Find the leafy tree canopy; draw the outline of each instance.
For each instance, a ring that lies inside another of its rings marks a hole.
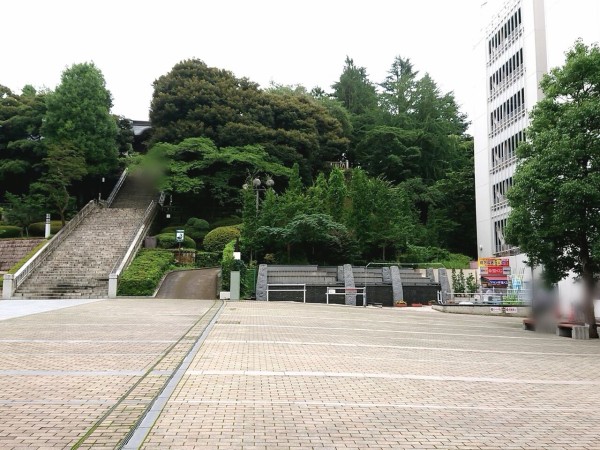
[[[507,228],[507,239],[528,255],[532,264],[542,264],[547,278],[555,283],[573,271],[581,277],[587,292],[585,307],[586,322],[591,325],[590,334],[597,338],[592,297],[595,282],[600,272],[600,50],[597,44],[589,47],[578,41],[567,54],[565,65],[554,69],[544,77],[540,85],[546,97],[534,108],[527,142],[520,145],[517,152],[519,163],[508,198],[512,209]]]

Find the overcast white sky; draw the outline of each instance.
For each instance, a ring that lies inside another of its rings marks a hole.
[[[26,84],[53,88],[59,83],[61,72],[68,66],[76,62],[93,61],[103,72],[114,99],[113,112],[134,119],[147,120],[154,79],[168,72],[179,60],[195,57],[204,60],[208,65],[231,70],[238,76],[245,76],[265,86],[272,80],[284,84],[302,84],[309,88],[318,85],[328,90],[341,73],[346,55],[351,56],[357,64],[366,67],[372,81],[381,82],[396,55],[410,58],[421,73],[429,72],[445,92],[453,90],[464,112],[470,115],[477,94],[472,90],[475,64],[473,49],[484,26],[482,4],[485,0],[229,0],[173,0],[169,1],[111,0],[96,1],[58,0],[3,0],[0,12],[0,21],[4,45],[0,57],[0,83],[18,92]]]

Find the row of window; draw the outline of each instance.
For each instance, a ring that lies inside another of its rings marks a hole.
[[[516,149],[520,142],[525,141],[525,131],[523,130],[515,134],[508,139],[496,146],[492,150],[492,169],[493,169],[505,162],[515,157],[516,153]]]
[[[512,247],[506,243],[505,236],[505,231],[507,223],[507,219],[506,218],[494,222],[495,251],[495,253],[498,253],[509,250]]]
[[[520,68],[523,64],[523,49],[521,49],[516,53],[490,77],[489,82],[490,93],[493,93],[503,82]]]
[[[495,205],[506,201],[506,194],[513,184],[513,178],[509,176],[509,178],[502,181],[493,185],[492,196],[493,194],[493,204]]]
[[[490,114],[490,124],[492,133],[494,133],[495,129],[500,126],[503,121],[508,119],[515,114],[524,110],[525,103],[524,88],[523,88],[507,100]]]
[[[521,14],[521,8],[519,8],[504,24],[492,38],[488,41],[488,54],[491,56],[494,51],[499,47],[503,45],[506,40],[515,32],[522,23]]]

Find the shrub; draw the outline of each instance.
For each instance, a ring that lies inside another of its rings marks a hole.
[[[185,235],[193,239],[199,244],[202,242],[209,229],[209,223],[202,219],[194,218],[190,218],[185,225],[173,226],[166,227],[161,230],[161,234],[170,233],[175,235],[176,230],[184,229]]]
[[[246,290],[243,284],[246,278],[246,264],[241,260],[235,260],[233,256],[236,241],[234,240],[226,244],[224,250],[223,248],[221,265],[222,271],[222,289],[226,291],[230,290],[230,279],[231,271],[240,271],[240,281],[242,284],[240,288],[243,293]]]
[[[173,253],[166,250],[152,249],[142,249],[138,254],[131,264],[123,273],[119,281],[118,290],[118,295],[129,296],[148,296],[153,294],[164,274],[169,270],[174,267],[174,257]]]
[[[174,248],[178,248],[179,244],[176,239],[175,233],[164,233],[156,236],[157,240],[157,244],[159,248],[167,249]],[[184,236],[184,240],[181,244],[182,248],[196,248],[196,244],[194,240],[188,236]]]
[[[21,237],[22,233],[22,229],[20,227],[16,226],[15,226],[4,225],[0,226],[0,239],[5,238],[10,238]]]
[[[45,222],[37,222],[29,225],[28,229],[30,236],[45,236]],[[53,235],[57,233],[62,229],[62,222],[59,220],[54,220],[50,222],[51,228],[51,234]]]
[[[213,252],[222,252],[225,247],[230,241],[235,240],[240,237],[240,231],[237,227],[231,226],[215,228],[206,235],[203,242],[203,246],[206,251]]]
[[[221,254],[217,252],[213,252],[197,251],[196,254],[196,266],[201,268],[206,267],[214,267],[219,266],[221,258]]]

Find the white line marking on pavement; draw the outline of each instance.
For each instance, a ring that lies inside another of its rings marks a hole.
[[[405,349],[425,351],[459,352],[470,353],[516,354],[527,355],[533,355],[579,357],[591,357],[598,358],[598,353],[577,353],[555,352],[535,352],[513,351],[496,350],[474,349],[447,348],[441,347],[429,347],[407,346],[362,344],[351,343],[353,344],[322,342],[283,341],[267,340],[239,340],[217,339],[206,340],[206,343],[236,343],[247,344],[270,345],[306,345],[344,347],[378,348],[395,349]]]
[[[192,376],[236,375],[253,376],[303,377],[330,377],[369,378],[401,380],[441,381],[448,382],[475,382],[509,384],[530,384],[553,385],[571,385],[600,386],[600,382],[590,381],[564,380],[519,379],[509,378],[495,378],[452,376],[421,375],[403,374],[351,372],[320,372],[298,371],[258,371],[252,370],[248,371],[232,370],[190,370],[186,374]]]
[[[252,406],[273,405],[318,406],[348,408],[346,407],[363,408],[380,408],[415,409],[446,410],[464,410],[487,411],[512,411],[535,412],[562,412],[566,413],[581,412],[600,412],[600,408],[572,408],[550,407],[514,407],[492,406],[465,406],[455,405],[451,406],[431,404],[390,403],[350,402],[315,401],[307,400],[292,401],[280,400],[180,400],[172,399],[169,403],[178,404],[195,404],[218,405],[231,406],[248,405]]]

